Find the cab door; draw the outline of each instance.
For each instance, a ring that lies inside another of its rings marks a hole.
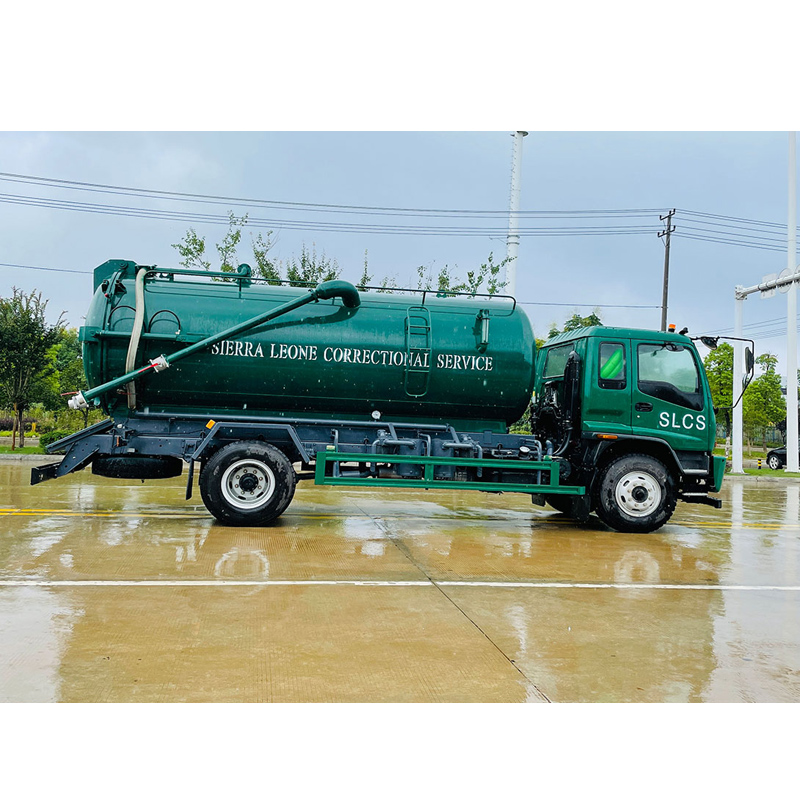
[[[584,380],[584,393],[582,405],[582,431],[594,433],[631,434],[630,340],[611,337],[607,339],[591,337],[589,341],[588,355]]]
[[[632,341],[634,376],[635,381],[632,392],[632,427],[634,435],[664,438],[677,450],[707,450],[708,430],[713,421],[708,418],[705,393],[698,362],[693,348],[670,342],[645,341]]]

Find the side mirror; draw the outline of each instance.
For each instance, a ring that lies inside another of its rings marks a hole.
[[[743,379],[743,385],[745,389],[750,383],[754,374],[754,357],[753,350],[749,347],[745,347],[745,369],[746,367],[745,375]]]
[[[700,341],[707,347],[712,350],[716,349],[718,345],[719,337],[705,336],[701,336]]]

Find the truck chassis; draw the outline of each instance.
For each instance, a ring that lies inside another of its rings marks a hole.
[[[106,477],[137,479],[175,477],[188,465],[186,499],[192,498],[194,469],[199,464],[201,493],[209,511],[226,524],[264,524],[278,517],[292,500],[296,480],[313,479],[319,485],[380,485],[389,487],[470,489],[491,492],[514,492],[535,495],[584,496],[585,487],[565,485],[560,479],[566,465],[552,454],[552,446],[526,434],[459,432],[452,425],[373,421],[327,420],[284,417],[248,417],[134,412],[122,419],[104,421],[49,446],[48,452],[66,452],[63,461],[32,469],[31,484],[63,476],[92,465],[93,472]],[[226,468],[215,480],[211,476],[221,458]],[[291,467],[299,463],[299,473]]]

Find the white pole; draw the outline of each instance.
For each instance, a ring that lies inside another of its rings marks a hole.
[[[787,295],[787,397],[786,442],[787,448],[786,470],[790,472],[800,472],[798,461],[798,408],[797,385],[797,284],[792,280]],[[788,211],[787,240],[787,265],[790,275],[794,274],[796,267],[796,132],[790,132],[789,138]]]
[[[742,390],[743,372],[743,342],[737,340],[742,337],[743,323],[743,305],[746,295],[742,293],[744,287],[738,286],[734,290],[736,296],[734,335],[738,339],[734,341],[732,402],[736,402]],[[733,410],[732,473],[743,474],[742,442],[743,434],[743,418],[742,399]]]
[[[519,250],[518,215],[520,205],[521,179],[520,173],[522,154],[522,138],[528,134],[524,131],[518,131],[513,134],[512,167],[511,181],[509,226],[507,238],[507,262],[505,270],[505,279],[506,283],[503,292],[512,296],[516,296],[516,270]]]

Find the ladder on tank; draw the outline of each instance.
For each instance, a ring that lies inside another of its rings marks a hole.
[[[431,322],[429,309],[423,306],[412,306],[408,308],[405,323],[406,345],[405,374],[404,385],[406,394],[410,397],[418,398],[426,396],[429,388],[431,349]]]

